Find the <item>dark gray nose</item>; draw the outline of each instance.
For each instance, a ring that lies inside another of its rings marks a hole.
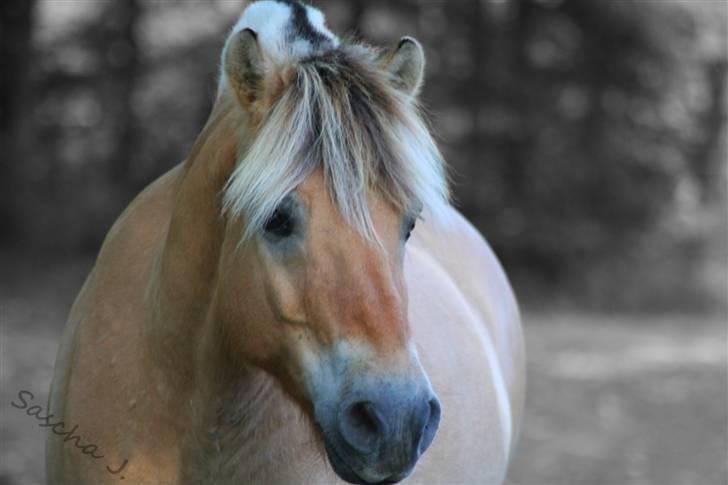
[[[399,396],[394,391],[374,395],[360,396],[341,406],[338,419],[340,435],[349,446],[368,459],[377,462],[380,468],[388,468],[394,471],[409,471],[431,443],[439,425],[441,409],[438,399],[431,392],[419,397]]]

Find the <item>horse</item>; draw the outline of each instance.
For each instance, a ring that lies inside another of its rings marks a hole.
[[[418,103],[425,61],[421,44],[407,36],[390,49],[378,49],[354,40],[341,40],[327,28],[322,12],[296,1],[267,0],[249,4],[223,45],[218,92],[211,113],[188,157],[142,191],[114,223],[72,308],[60,343],[49,400],[46,464],[49,483],[398,483],[498,483],[504,480],[520,425],[524,396],[524,348],[517,302],[501,265],[479,232],[451,205],[445,166]]]

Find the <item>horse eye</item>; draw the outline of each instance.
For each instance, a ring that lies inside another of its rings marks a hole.
[[[289,210],[279,208],[274,211],[273,215],[269,218],[264,227],[265,232],[277,238],[287,238],[294,232],[294,222]]]
[[[411,236],[411,234],[415,227],[416,223],[415,219],[412,219],[409,224],[407,228],[407,231],[405,236],[405,240],[408,240]]]

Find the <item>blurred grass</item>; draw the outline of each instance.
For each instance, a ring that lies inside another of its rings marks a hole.
[[[34,403],[43,407],[45,415],[49,387],[53,372],[57,347],[71,305],[93,263],[90,257],[76,257],[59,260],[53,256],[10,251],[0,252],[0,484],[44,484],[45,451],[44,444],[45,437],[44,430],[38,427],[35,419],[12,407],[9,402],[16,401],[19,390],[28,390],[35,395]]]
[[[510,485],[565,484],[716,485],[728,483],[726,464],[728,424],[726,358],[726,316],[637,316],[569,313],[525,313],[528,364],[528,389],[526,414],[518,448],[509,477]],[[8,405],[22,388],[32,391],[44,409],[58,341],[70,305],[92,263],[92,258],[72,258],[61,261],[17,252],[0,253],[0,467],[0,484],[43,484],[44,470],[44,434],[34,419]]]
[[[612,315],[526,315],[525,319],[528,363],[528,389],[526,413],[519,444],[509,478],[510,484],[641,484],[669,485],[676,484],[715,485],[728,483],[726,339],[726,317],[665,316],[635,317]]]

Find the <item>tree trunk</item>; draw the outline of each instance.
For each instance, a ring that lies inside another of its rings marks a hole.
[[[721,139],[725,133],[726,81],[728,77],[728,63],[724,60],[716,60],[707,66],[711,102],[710,107],[704,115],[702,122],[704,136],[696,149],[694,169],[701,186],[702,199],[704,203],[709,202],[714,197],[720,197],[720,193],[724,190],[724,180],[720,177],[721,169],[719,165],[725,163],[725,155],[717,153],[720,149]]]
[[[364,0],[352,0],[349,5],[351,13],[348,21],[348,25],[345,26],[344,31],[348,34],[354,33],[357,36],[362,36],[362,23],[365,11],[365,4]]]
[[[137,21],[140,15],[138,0],[119,0],[109,5],[104,13],[106,28],[104,52],[102,54],[107,65],[107,94],[110,105],[109,113],[113,115],[114,147],[108,160],[109,167],[108,174],[113,186],[120,188],[122,193],[132,189],[134,177],[132,164],[135,152],[136,118],[133,104],[133,100],[139,69],[139,51],[135,31]]]
[[[32,51],[32,31],[34,7],[35,2],[31,0],[4,0],[0,5],[0,151],[1,155],[0,168],[0,244],[8,244],[18,238],[19,222],[18,206],[19,184],[18,178],[27,162],[31,128],[30,83],[29,75]]]

